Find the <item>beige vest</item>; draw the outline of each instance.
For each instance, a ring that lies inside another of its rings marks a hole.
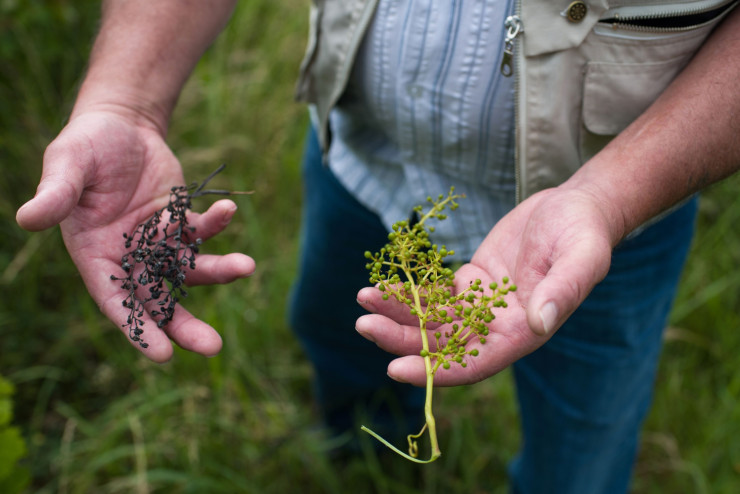
[[[685,66],[723,16],[737,4],[737,0],[518,0],[517,10],[521,28],[510,45],[512,63],[508,67],[516,78],[517,196],[520,201],[540,190],[558,185],[563,182],[646,109]],[[357,51],[377,5],[377,0],[313,0],[310,39],[297,87],[297,99],[312,104],[322,147],[327,148],[330,138],[327,115],[339,99],[347,83]],[[649,19],[675,18],[669,27],[664,21],[650,22]]]

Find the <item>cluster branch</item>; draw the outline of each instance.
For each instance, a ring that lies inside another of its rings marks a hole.
[[[365,252],[371,282],[383,293],[382,297],[385,301],[392,297],[409,307],[410,314],[417,317],[422,341],[420,356],[424,358],[427,375],[427,399],[425,407],[426,421],[420,432],[408,436],[408,454],[402,452],[367,428],[362,428],[406,458],[419,463],[417,440],[425,431],[429,431],[432,453],[431,462],[440,456],[431,404],[434,377],[439,368],[448,369],[453,365],[467,366],[466,358],[478,356],[478,348],[467,349],[468,343],[475,340],[484,345],[489,332],[489,326],[495,318],[494,309],[507,307],[504,296],[517,289],[505,276],[501,284],[493,283],[483,288],[481,280],[471,281],[468,287],[455,294],[455,274],[445,260],[455,252],[431,242],[430,237],[435,227],[426,225],[429,221],[446,219],[445,209],[455,210],[458,206],[457,199],[465,196],[455,194],[452,187],[447,195],[439,195],[436,200],[429,197],[430,208],[425,213],[421,205],[413,209],[420,219],[416,223],[405,220],[393,224],[387,244],[376,253]],[[429,345],[428,323],[434,323],[448,329],[434,332],[434,347]]]
[[[127,293],[121,304],[130,311],[123,326],[127,328],[130,339],[138,343],[143,349],[149,346],[142,338],[145,312],[149,309],[149,314],[156,322],[158,328],[163,328],[173,319],[177,302],[188,295],[185,288],[186,272],[196,268],[196,257],[203,239],[195,237],[195,228],[188,224],[187,212],[192,209],[192,199],[209,194],[229,195],[245,193],[204,188],[208,182],[226,166],[222,165],[202,182],[172,187],[167,205],[153,213],[151,217],[136,227],[132,233],[123,233],[126,252],[121,259],[122,276],[110,275],[112,280],[121,282],[121,288]]]

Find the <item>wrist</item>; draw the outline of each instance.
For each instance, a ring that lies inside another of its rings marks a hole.
[[[618,177],[612,180],[605,176],[591,173],[587,164],[558,188],[565,190],[575,192],[593,205],[594,210],[598,211],[603,220],[610,243],[613,248],[627,235],[641,223],[633,220],[633,213],[629,198],[620,195],[620,191],[630,190],[628,185],[619,183]]]
[[[94,112],[103,112],[115,114],[131,122],[137,126],[148,128],[158,133],[164,138],[167,132],[170,114],[174,105],[153,100],[143,95],[139,91],[122,86],[110,85],[85,80],[70,115],[70,122],[82,114]]]

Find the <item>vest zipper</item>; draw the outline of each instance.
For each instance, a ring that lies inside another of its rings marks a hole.
[[[607,11],[599,22],[600,26],[606,25],[615,30],[624,30],[636,32],[657,33],[667,33],[687,31],[699,28],[724,15],[737,5],[738,0],[700,0],[689,4],[675,4],[637,7],[633,6],[620,7]]]
[[[501,72],[504,76],[509,77],[514,73],[514,42],[521,32],[523,32],[521,18],[517,15],[511,15],[506,18],[505,23],[506,33],[504,41],[504,47],[502,61],[500,67]]]
[[[517,40],[524,31],[523,24],[519,15],[521,7],[520,0],[516,0],[515,14],[507,17],[504,26],[506,30],[504,41],[504,46],[500,68],[502,74],[506,77],[515,76],[514,89],[514,114],[515,136],[515,161],[514,165],[515,179],[515,204],[520,204],[522,197],[522,179],[521,164],[523,157],[523,145],[521,141],[523,134],[522,130],[523,118],[519,100],[521,95],[523,79],[521,73],[524,61],[521,45]]]

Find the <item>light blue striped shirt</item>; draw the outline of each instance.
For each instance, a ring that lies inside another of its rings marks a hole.
[[[347,90],[330,117],[332,143],[328,153],[329,165],[340,181],[368,208],[378,213],[387,227],[397,220],[409,218],[413,207],[426,204],[426,197],[446,194],[451,185],[468,197],[460,200],[460,208],[435,226],[434,241],[455,250],[457,259],[469,259],[492,227],[515,204],[513,78],[503,77],[499,69],[503,49],[504,21],[512,8],[510,0],[381,0],[359,52]]]

